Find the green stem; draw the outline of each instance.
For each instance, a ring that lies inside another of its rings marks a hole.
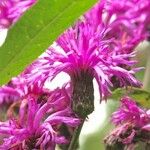
[[[149,90],[150,86],[150,50],[148,54],[149,55],[147,61],[147,63],[145,72],[143,84],[143,88],[146,90]]]
[[[78,140],[83,126],[85,119],[83,119],[83,120],[79,126],[75,129],[73,136],[71,140],[71,142],[69,146],[68,150],[75,150],[78,143]]]

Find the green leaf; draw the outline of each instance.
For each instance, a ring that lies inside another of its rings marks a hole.
[[[69,26],[71,25],[73,21],[77,18],[93,5],[97,1],[95,0],[42,0],[38,0],[38,3],[31,9],[16,23],[14,27],[9,30],[9,33],[5,43],[0,49],[0,84],[3,84],[11,79],[11,77],[15,76],[24,70],[24,68],[40,55],[57,37],[61,33]]]
[[[123,97],[125,96],[129,96],[130,97],[134,100],[139,104],[144,107],[149,108],[150,108],[150,93],[142,89],[138,88],[131,88],[127,90],[125,89],[119,88],[114,91],[113,92],[111,98],[114,100],[119,100]]]

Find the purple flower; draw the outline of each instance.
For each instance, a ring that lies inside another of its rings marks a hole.
[[[149,9],[150,1],[148,0],[122,0],[121,2],[118,0],[101,0],[96,6],[87,13],[85,15],[86,18],[92,27],[93,25],[95,30],[99,25],[100,25],[108,31],[105,34],[105,38],[107,39],[111,38],[115,38],[115,41],[110,44],[111,48],[120,50],[117,52],[122,53],[129,53],[133,51],[134,49],[140,42],[149,37],[150,13]]]
[[[149,9],[150,1],[148,0],[121,0],[123,1],[115,0],[106,0],[105,8],[109,13],[114,15],[114,17],[118,18],[124,27],[126,26],[128,28],[123,28],[127,31],[126,29],[129,28],[131,33],[135,33],[133,35],[129,34],[128,33],[129,37],[136,34],[137,36],[135,37],[134,35],[134,39],[130,38],[129,40],[127,37],[128,42],[132,44],[131,45],[135,46],[137,45],[139,40],[143,39],[143,40],[149,36],[149,32],[150,18],[150,13]],[[129,41],[130,40],[132,41]]]
[[[132,100],[132,99],[128,97],[123,97],[121,101],[121,105],[119,109],[117,110],[119,111],[117,111],[112,114],[112,122],[117,125],[127,123],[125,122],[130,122],[130,124],[134,124],[133,125],[140,128],[150,123],[150,116],[148,112],[150,111],[148,111],[143,109],[138,106],[137,106],[136,102]]]
[[[68,94],[67,93],[66,89],[62,88],[64,89],[57,89],[50,94],[47,98],[46,101],[41,97],[41,101],[40,102],[38,97],[32,95],[28,95],[28,97],[20,102],[19,111],[17,117],[13,116],[14,115],[9,115],[10,119],[8,121],[4,122],[0,122],[0,134],[5,136],[3,139],[3,143],[4,144],[0,145],[0,149],[11,149],[15,150],[22,149],[32,149],[37,148],[54,150],[56,144],[68,143],[69,141],[66,140],[65,137],[59,134],[59,128],[62,124],[66,124],[68,126],[72,127],[76,127],[80,123],[79,119],[78,119],[74,117],[69,105],[70,105],[70,99]]]
[[[0,3],[0,28],[8,28],[13,24],[22,16],[24,12],[28,9],[34,4],[36,3],[36,0],[1,0]]]
[[[105,99],[110,93],[110,87],[112,87],[114,83],[111,83],[111,78],[115,76],[120,82],[120,86],[129,86],[127,85],[135,86],[139,86],[141,85],[133,76],[138,69],[131,69],[132,65],[133,65],[137,62],[130,59],[136,54],[132,52],[136,45],[143,40],[142,34],[137,34],[138,29],[136,26],[136,31],[131,29],[133,29],[132,21],[129,19],[122,19],[117,17],[112,21],[115,12],[110,12],[105,8],[107,3],[102,0],[88,12],[84,15],[83,20],[85,21],[78,21],[75,26],[71,27],[66,31],[58,38],[56,42],[58,46],[57,48],[50,47],[47,51],[47,56],[43,59],[44,63],[39,66],[44,66],[42,70],[51,70],[52,74],[47,71],[48,77],[53,78],[58,74],[62,72],[69,74],[73,85],[75,80],[81,78],[82,74],[84,74],[92,79],[95,78],[99,86],[99,90],[101,95],[101,100],[103,96]],[[136,37],[134,36],[136,32]]]
[[[121,101],[121,105],[119,109],[115,112],[112,115],[112,122],[116,125],[116,129],[115,129],[105,138],[105,142],[108,147],[113,147],[116,145],[122,145],[122,147],[125,147],[129,150],[134,150],[135,148],[139,143],[140,142],[148,143],[150,139],[150,115],[149,110],[143,109],[141,107],[137,106],[136,102],[132,100],[132,99],[128,97],[124,97]]]
[[[47,64],[44,64],[44,66],[48,66],[48,63],[53,73],[51,76],[52,79],[61,72],[65,72],[69,74],[73,84],[74,81],[79,78],[82,78],[82,73],[92,79],[95,78],[99,86],[99,90],[101,95],[101,100],[104,95],[105,98],[111,93],[109,88],[113,86],[110,80],[112,76],[116,76],[120,82],[120,86],[129,86],[127,85],[136,86],[141,86],[140,82],[137,81],[133,75],[136,71],[136,69],[128,70],[121,66],[125,65],[131,67],[136,61],[130,60],[134,55],[134,53],[126,54],[119,54],[119,47],[117,50],[110,48],[113,40],[112,38],[105,40],[106,29],[102,27],[97,30],[99,31],[94,32],[92,27],[86,22],[78,22],[77,25],[69,29],[62,35],[57,39],[58,46],[60,46],[63,52],[60,52],[59,48],[54,48],[50,47],[47,52],[48,56],[47,58],[46,56]]]
[[[143,40],[142,34],[135,34],[139,28],[135,31],[135,28],[132,22],[132,19],[126,18],[126,13],[122,13],[122,17],[109,9],[107,9],[107,1],[103,0],[98,3],[88,12],[72,27],[67,30],[56,40],[55,45],[50,46],[45,53],[32,64],[26,68],[24,72],[16,78],[13,78],[11,82],[14,86],[10,86],[12,89],[12,94],[17,92],[20,97],[24,96],[30,93],[37,94],[44,91],[44,84],[49,80],[50,82],[59,74],[63,72],[67,73],[70,77],[71,94],[73,99],[72,104],[73,109],[76,114],[85,116],[93,111],[94,107],[94,98],[93,79],[97,79],[96,80],[99,86],[100,99],[106,99],[111,94],[111,90],[114,86],[115,82],[111,79],[114,78],[117,82],[119,87],[136,86],[138,87],[142,85],[133,75],[139,70],[135,68],[130,68],[137,62],[131,59],[135,54],[133,50],[138,43]],[[7,87],[4,86],[0,91],[1,99],[6,99],[11,95],[7,94]],[[14,95],[10,96],[16,98]],[[78,111],[83,110],[82,113]],[[115,19],[112,18],[116,15]],[[13,87],[17,90],[14,91]],[[3,95],[3,89],[5,92]]]
[[[37,87],[35,91],[39,91],[39,87],[43,88],[45,82],[48,79],[52,80],[57,75],[62,72],[65,72],[70,75],[72,88],[74,88],[75,82],[80,79],[85,75],[92,84],[92,80],[95,78],[98,84],[101,97],[106,98],[111,94],[110,88],[115,84],[112,81],[112,77],[115,77],[119,82],[119,86],[139,86],[142,84],[135,79],[134,75],[137,69],[131,69],[132,65],[133,65],[137,62],[129,59],[136,54],[127,52],[129,49],[133,49],[139,42],[143,40],[142,34],[137,34],[138,27],[136,31],[136,37],[133,29],[132,20],[127,18],[125,12],[118,15],[115,11],[110,11],[110,7],[114,8],[113,4],[107,6],[108,1],[102,0],[88,12],[84,16],[82,20],[77,22],[76,25],[70,28],[61,35],[56,41],[56,46],[54,47],[50,46],[44,55],[27,68],[21,76],[25,81],[28,88],[33,86],[33,85]],[[129,42],[133,40],[137,41],[131,43]],[[115,19],[112,17],[117,14]],[[135,40],[137,38],[140,40]]]
[[[6,85],[2,85],[4,86],[0,87],[0,104],[6,103],[4,102],[10,103],[14,101],[19,100],[26,97],[28,95],[32,94],[36,95],[41,94],[47,91],[45,90],[44,90],[43,86],[41,87],[38,83],[33,85],[30,81],[30,85],[28,81],[29,80],[26,80],[25,76],[21,75],[20,75],[17,77],[12,78],[10,82]]]
[[[136,132],[133,128],[132,130],[132,127],[127,124],[122,124],[124,125],[119,126],[112,131],[111,132],[110,134],[105,137],[104,142],[106,144],[106,148],[109,149],[110,146],[110,150],[112,148],[121,149],[134,150],[136,146],[136,145],[137,144],[133,143],[133,139],[135,135],[135,131]]]

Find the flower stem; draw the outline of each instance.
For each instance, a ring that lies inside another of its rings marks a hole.
[[[143,86],[143,87],[145,90],[149,90],[150,86],[150,50],[148,54],[149,55],[147,61],[146,69],[144,77]]]
[[[75,130],[71,141],[69,146],[68,150],[76,150],[76,145],[77,147],[79,137],[84,123],[85,119],[83,119],[81,123]]]

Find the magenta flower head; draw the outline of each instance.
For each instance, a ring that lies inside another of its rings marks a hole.
[[[138,127],[143,127],[141,126],[148,124],[150,120],[149,119],[149,115],[148,115],[146,110],[144,110],[138,106],[137,106],[136,102],[132,100],[132,99],[128,97],[123,97],[121,101],[121,105],[118,111],[114,112],[112,115],[112,122],[117,125],[120,124],[122,124],[126,122],[130,122]]]
[[[130,39],[132,40],[127,42],[132,43],[133,47],[135,43],[135,47],[136,46],[138,41],[141,38],[144,38],[142,39],[149,37],[149,33],[150,17],[150,13],[149,9],[150,1],[148,0],[121,0],[123,1],[115,0],[107,0],[105,7],[107,11],[111,14],[113,13],[123,24],[121,24],[131,29],[129,33],[133,32],[136,33],[137,37],[134,36],[134,39]],[[129,40],[128,37],[127,40]],[[127,34],[130,35],[132,34]],[[139,37],[140,35],[140,38]]]
[[[9,121],[4,122],[0,122],[0,134],[4,136],[3,141],[1,141],[0,149],[6,149],[15,150],[22,149],[20,150],[31,149],[44,149],[55,150],[56,143],[57,144],[62,144],[70,142],[65,138],[65,137],[60,134],[59,129],[62,124],[66,124],[66,125],[74,128],[75,127],[80,124],[80,123],[79,119],[75,118],[69,106],[70,105],[69,101],[70,101],[69,95],[67,95],[67,91],[63,88],[64,89],[57,89],[50,94],[46,101],[41,97],[41,100],[39,101],[36,96],[29,96],[25,99],[20,102],[19,111],[17,117],[9,113]]]
[[[143,142],[146,144],[149,142],[150,138],[150,115],[149,110],[143,109],[136,104],[132,99],[128,97],[124,97],[121,101],[121,105],[119,109],[115,112],[112,115],[112,122],[117,126],[115,130],[112,131],[105,139],[105,143],[106,143],[108,147],[113,147],[119,145],[123,147],[126,147],[127,149],[132,150],[137,146],[139,142]]]
[[[28,90],[37,92],[44,88],[44,83],[48,80],[53,80],[56,76],[62,72],[67,73],[70,77],[71,92],[72,102],[72,107],[75,113],[82,117],[86,116],[92,112],[94,108],[93,83],[93,79],[97,79],[96,80],[99,86],[100,99],[106,99],[111,93],[111,89],[113,88],[114,84],[111,77],[115,77],[119,83],[119,86],[123,87],[126,86],[135,86],[139,87],[141,84],[134,76],[135,72],[139,69],[130,69],[136,62],[130,59],[136,54],[132,52],[127,52],[129,47],[131,48],[130,44],[127,41],[126,31],[130,31],[130,27],[126,25],[126,21],[120,20],[122,19],[116,17],[115,20],[112,20],[113,16],[105,7],[106,3],[107,2],[102,0],[91,10],[84,15],[75,25],[64,32],[55,42],[56,46],[50,46],[44,55],[37,60],[24,71],[21,75],[21,80],[24,80],[25,84],[20,84],[28,86],[24,88],[19,88],[19,91],[23,89],[23,93]],[[123,23],[127,26],[125,31],[121,26]],[[133,40],[135,33],[131,32],[130,34]],[[117,37],[111,33],[118,33]],[[120,26],[117,31],[117,25],[120,24]],[[16,86],[19,87],[20,83]],[[108,16],[105,18],[105,14]],[[92,25],[93,21],[95,24]],[[15,84],[17,82],[12,82]]]
[[[114,20],[113,17],[114,13],[110,13],[109,9],[106,8],[107,1],[102,0],[91,10],[84,15],[73,27],[71,27],[60,36],[56,41],[56,47],[50,46],[44,55],[27,68],[18,78],[12,79],[21,81],[21,84],[13,82],[19,94],[24,96],[28,91],[35,92],[39,93],[43,87],[47,79],[52,80],[59,74],[63,72],[67,73],[70,77],[70,81],[72,97],[72,108],[78,115],[82,117],[86,116],[94,110],[93,81],[95,78],[99,86],[99,90],[101,99],[106,99],[111,94],[111,90],[114,85],[112,78],[117,79],[119,86],[123,87],[126,86],[135,86],[139,87],[141,84],[134,76],[135,72],[139,69],[130,69],[136,62],[130,59],[136,54],[132,52],[128,52],[129,48],[134,44],[129,43],[130,39],[134,39],[135,35],[135,31],[134,34],[129,26],[133,23],[130,19],[122,19],[117,15]],[[2,90],[0,91],[3,95],[3,99],[8,96],[6,95],[8,88],[4,86]],[[141,40],[141,36],[139,33],[139,39],[137,43]],[[12,95],[16,92],[12,88]],[[116,35],[112,34],[114,33],[119,33]],[[5,93],[2,93],[4,88]],[[92,25],[93,21],[95,23]]]
[[[24,12],[28,9],[34,4],[36,3],[36,0],[1,0],[0,3],[0,28],[8,28],[13,24],[22,16]]]
[[[115,40],[115,36],[109,36],[109,33],[113,32],[115,22],[106,24],[103,18],[103,13],[105,9],[102,0],[102,3],[96,5],[93,10],[83,17],[83,21],[79,21],[72,27],[71,27],[60,36],[56,41],[57,47],[50,47],[47,51],[47,56],[45,57],[45,61],[43,65],[47,69],[46,67],[49,63],[49,71],[51,67],[52,73],[50,76],[52,79],[57,75],[62,72],[66,73],[70,76],[72,89],[73,109],[78,115],[84,114],[84,111],[87,115],[92,112],[94,107],[93,104],[94,97],[93,94],[93,79],[95,78],[99,86],[100,96],[101,94],[101,100],[106,99],[111,93],[110,88],[114,87],[112,81],[111,83],[111,78],[115,76],[119,81],[120,87],[127,86],[139,86],[142,84],[136,80],[134,76],[136,69],[128,69],[136,62],[129,59],[135,55],[134,53],[122,53],[122,50],[126,47],[120,46],[120,41]],[[94,14],[98,14],[100,16],[97,16],[100,21],[96,23],[92,27],[91,22],[95,22]],[[122,38],[124,30],[118,32]],[[78,112],[83,109],[82,113]],[[123,45],[128,43],[122,43]],[[88,16],[91,15],[91,18]],[[122,66],[129,66],[125,67]]]
[[[41,94],[46,93],[46,89],[44,89],[44,85],[40,82],[36,82],[38,83],[33,84],[33,82],[29,82],[29,80],[27,80],[25,75],[22,72],[22,74],[16,77],[12,78],[10,82],[6,85],[2,85],[4,86],[0,87],[0,104],[7,103],[11,103],[15,101],[19,100],[28,96],[29,95],[36,95],[34,96]]]

